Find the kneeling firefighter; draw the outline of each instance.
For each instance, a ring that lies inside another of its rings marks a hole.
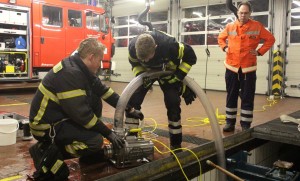
[[[32,158],[37,171],[33,174],[34,180],[67,180],[69,173],[68,167],[63,160],[70,158],[79,157],[79,161],[89,163],[92,161],[103,160],[103,137],[107,138],[115,148],[123,148],[124,140],[116,134],[101,121],[102,109],[102,99],[115,108],[120,96],[101,82],[97,75],[101,64],[105,48],[97,39],[91,38],[87,38],[81,42],[78,48],[78,53],[66,58],[53,67],[48,73],[40,84],[31,104],[30,113],[30,128],[34,138],[39,141],[29,149]],[[144,117],[142,112],[135,110],[130,106],[126,106],[126,116],[142,120]]]

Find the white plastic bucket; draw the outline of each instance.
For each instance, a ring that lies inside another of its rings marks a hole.
[[[17,131],[19,127],[19,124],[17,120],[15,119],[0,119],[0,146],[5,146],[15,144],[16,142]]]

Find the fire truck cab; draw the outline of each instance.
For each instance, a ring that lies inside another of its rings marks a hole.
[[[64,58],[70,55],[78,46],[81,41],[88,37],[93,37],[99,39],[106,47],[105,53],[102,64],[102,69],[110,69],[111,65],[111,59],[114,53],[114,42],[110,25],[110,6],[106,4],[91,5],[74,3],[60,0],[51,0],[39,1],[35,0],[29,1],[18,1],[0,0],[0,80],[9,80],[32,79],[41,78],[57,63]]]

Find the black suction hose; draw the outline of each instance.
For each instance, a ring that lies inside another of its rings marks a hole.
[[[146,9],[141,13],[138,15],[138,22],[142,25],[148,26],[150,32],[151,31],[153,30],[153,26],[152,26],[151,22],[146,21],[142,21],[142,18],[145,17],[148,12],[149,12],[150,8],[150,4],[148,2],[146,5]]]
[[[238,17],[237,13],[238,9],[233,5],[232,0],[226,0],[226,4],[227,8],[228,8],[233,12],[237,19],[238,19]]]

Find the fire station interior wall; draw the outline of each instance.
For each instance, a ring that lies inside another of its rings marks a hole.
[[[205,50],[207,45],[196,45],[192,46],[198,58],[196,65],[194,65],[188,75],[194,79],[202,88],[205,88],[205,81],[206,65],[207,65],[206,88],[212,90],[219,90],[224,91],[226,90],[225,79],[225,66],[224,68],[225,53],[220,49],[218,45],[213,45],[208,47],[210,51],[210,56],[206,62],[207,56]],[[131,71],[131,67],[128,61],[128,52],[126,47],[117,47],[115,55],[113,59],[116,63],[115,73],[121,74],[121,76],[111,76],[111,80],[113,81],[130,82],[134,77]],[[256,87],[256,93],[262,94],[266,94],[268,90],[268,82],[267,78],[269,73],[269,66],[268,62],[272,59],[267,52],[264,56],[258,58],[257,82]],[[144,9],[143,5],[133,7],[123,4],[116,5],[113,9],[113,14],[115,17],[136,14],[140,13]],[[208,3],[197,0],[181,0],[179,8],[189,7],[205,5]],[[170,19],[172,20],[172,28],[170,33],[178,39],[178,32],[173,30],[174,28],[173,24],[178,22],[173,20],[180,20],[180,15],[177,15],[176,11],[179,9],[174,9],[173,5]],[[166,10],[171,6],[169,1],[165,0],[166,1],[155,1],[155,6],[150,9],[157,10],[155,7],[158,7],[160,11]],[[225,0],[210,0],[210,5],[215,4],[225,3]],[[180,26],[180,23],[177,24]]]
[[[114,17],[123,16],[137,14],[141,13],[146,7],[144,1],[136,2],[135,1],[133,6],[133,2],[129,0],[123,0],[118,3],[118,1],[114,4],[112,12]],[[156,12],[161,11],[168,9],[169,5],[169,0],[156,0],[154,4],[154,5],[149,6],[151,7],[150,11],[152,12]]]
[[[123,47],[119,48],[116,48],[116,50],[115,54],[113,58],[113,61],[116,62],[116,66],[114,72],[120,74],[120,76],[111,76],[111,80],[114,81],[126,82],[130,82],[134,77],[134,75],[132,71],[131,70],[131,64],[129,63],[128,56],[128,49]]]
[[[190,7],[202,5],[207,5],[209,2],[209,5],[216,4],[226,3],[226,0],[207,0],[203,1],[195,0],[180,0],[180,6],[181,8]],[[232,1],[235,2],[235,0]]]
[[[300,63],[299,59],[300,55],[300,45],[292,45],[288,47],[287,51],[287,55],[286,74],[286,86],[287,86],[285,90],[286,95],[294,97],[300,97]]]
[[[298,37],[296,42],[295,39],[295,34],[293,38],[292,36],[291,38],[291,31],[299,32],[300,28],[299,23],[300,22],[299,17],[300,10],[299,5],[298,6],[298,8],[290,9],[292,8],[285,8],[288,9],[288,16],[283,16],[288,18],[283,20],[287,21],[287,25],[282,28],[283,33],[284,32],[288,32],[287,40],[286,57],[283,56],[284,59],[285,65],[285,81],[284,83],[286,88],[285,89],[285,93],[287,96],[296,97],[300,97],[300,61],[299,56],[300,58],[300,51],[299,34],[298,32]],[[293,2],[295,1],[291,0],[288,2],[293,5],[292,3],[298,4],[300,1]],[[292,24],[291,19],[292,14],[294,16],[293,18],[293,22]],[[285,52],[283,50],[283,55],[284,55]]]

